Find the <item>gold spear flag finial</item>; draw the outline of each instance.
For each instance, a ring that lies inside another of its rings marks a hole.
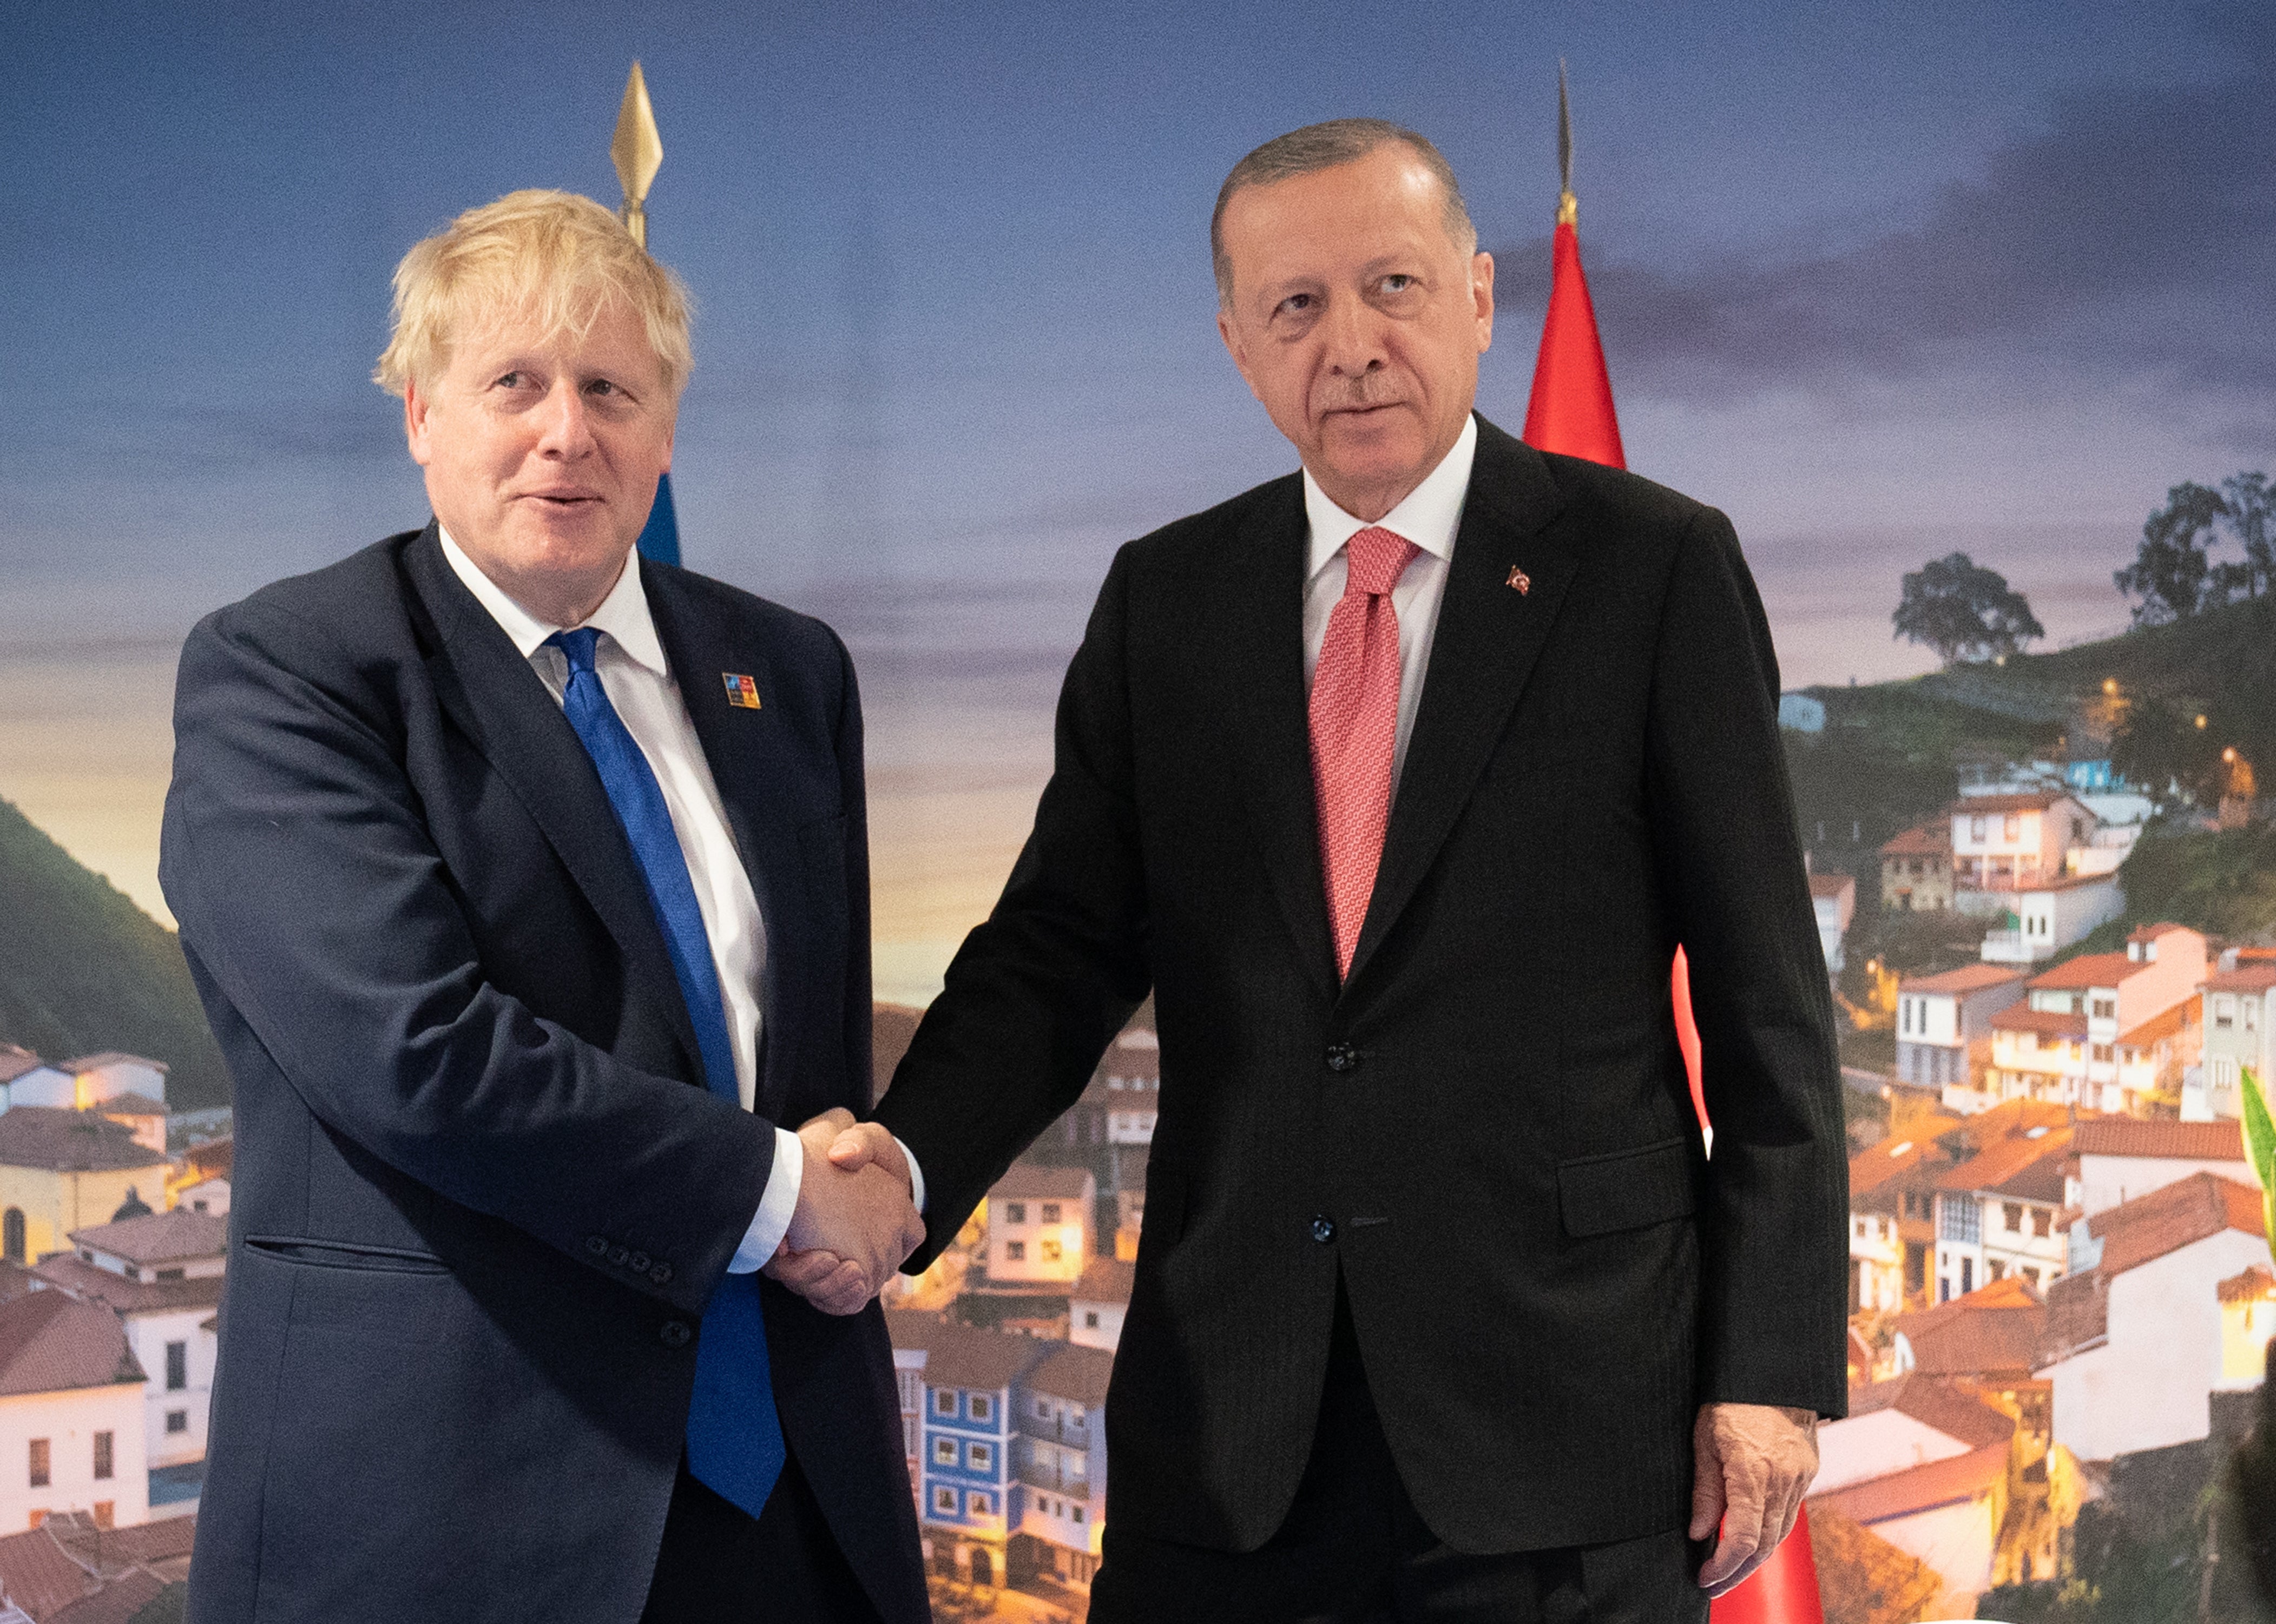
[[[1560,57],[1558,148],[1560,174],[1560,193],[1557,218],[1558,223],[1570,225],[1577,223],[1577,200],[1571,188],[1572,168],[1572,140],[1565,61]]]
[[[646,247],[645,198],[663,160],[663,147],[641,66],[635,58],[624,93],[610,151],[625,194],[621,215],[635,240]]]

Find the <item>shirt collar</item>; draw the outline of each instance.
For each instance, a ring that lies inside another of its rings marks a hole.
[[[607,597],[583,624],[607,634],[631,658],[660,676],[670,673],[633,558],[629,553],[624,568]],[[485,574],[437,522],[437,528],[444,556],[456,574],[527,659],[560,628],[534,616]]]
[[[1472,471],[1477,436],[1476,418],[1472,414],[1450,451],[1415,490],[1374,525],[1387,528],[1442,560],[1450,561]],[[1352,535],[1371,525],[1345,511],[1322,489],[1308,468],[1302,477],[1309,538],[1307,580],[1314,578],[1343,549]]]

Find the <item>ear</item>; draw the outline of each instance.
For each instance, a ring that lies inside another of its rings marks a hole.
[[[1491,348],[1494,313],[1494,261],[1490,253],[1477,252],[1471,260],[1470,283],[1476,328],[1477,351],[1481,355]]]
[[[1252,395],[1262,400],[1247,359],[1246,349],[1238,327],[1226,308],[1221,305],[1217,314],[1217,325],[1222,341],[1244,380],[1251,389]]]
[[[429,426],[429,412],[431,404],[415,377],[407,380],[404,397],[405,425],[409,452],[415,463],[422,466],[428,465],[432,456]]]

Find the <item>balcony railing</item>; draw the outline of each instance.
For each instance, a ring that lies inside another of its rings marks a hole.
[[[1069,1498],[1087,1501],[1090,1496],[1087,1475],[1078,1476],[1059,1471],[1046,1464],[1030,1462],[1020,1466],[1014,1474],[1018,1482],[1036,1490],[1066,1495]]]

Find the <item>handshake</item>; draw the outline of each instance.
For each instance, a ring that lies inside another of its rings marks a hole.
[[[763,1272],[829,1314],[855,1313],[875,1297],[925,1235],[925,1226],[913,1205],[911,1173],[899,1146],[884,1127],[875,1122],[857,1123],[847,1110],[835,1108],[806,1122],[797,1131],[805,1152],[798,1203],[783,1242]]]

